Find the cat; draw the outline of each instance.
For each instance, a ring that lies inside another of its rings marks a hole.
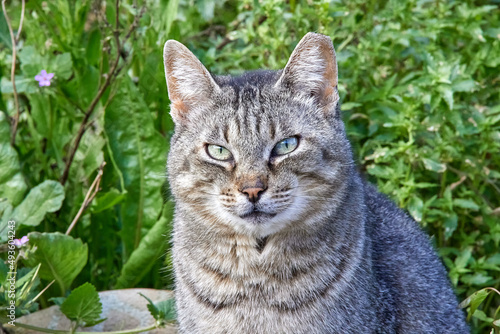
[[[211,75],[198,59],[182,44],[173,40],[167,41],[164,48],[164,63],[172,116],[175,126],[167,162],[169,180],[175,203],[172,255],[175,277],[179,333],[200,334],[232,333],[236,334],[413,333],[468,333],[468,328],[441,262],[416,222],[361,177],[354,164],[351,149],[340,114],[336,56],[330,37],[309,32],[298,44],[283,70],[248,72],[236,77]]]

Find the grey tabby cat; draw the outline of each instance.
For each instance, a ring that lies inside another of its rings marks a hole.
[[[351,149],[340,115],[336,58],[330,38],[310,32],[298,44],[284,70],[249,72],[237,77],[211,75],[195,56],[183,45],[170,39],[164,46],[164,63],[175,128],[168,159],[169,180],[175,201],[173,249],[179,329],[180,333],[198,334],[361,333],[467,333],[468,329],[448,280],[445,269],[418,224],[369,184],[363,181],[354,166]]]

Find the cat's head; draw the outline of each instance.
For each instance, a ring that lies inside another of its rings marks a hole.
[[[178,208],[201,219],[204,224],[234,228],[237,232],[263,237],[287,228],[306,228],[323,216],[331,214],[339,206],[352,170],[352,156],[341,118],[337,85],[337,65],[333,46],[329,37],[309,32],[297,45],[284,70],[248,72],[239,77],[223,76],[212,76],[196,57],[183,45],[173,40],[166,42],[164,50],[164,60],[172,117],[175,123],[175,133],[172,139],[168,163],[169,180]]]

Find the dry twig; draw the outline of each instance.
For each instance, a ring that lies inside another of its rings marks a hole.
[[[106,164],[104,161],[100,166],[97,175],[94,180],[90,187],[78,212],[74,218],[72,222],[65,233],[67,235],[69,235],[81,216],[83,212],[89,205],[95,197],[99,189],[100,184],[103,174],[103,169]]]

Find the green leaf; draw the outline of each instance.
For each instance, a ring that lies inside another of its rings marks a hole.
[[[468,199],[462,199],[458,198],[453,200],[453,204],[454,206],[475,211],[479,210],[479,206],[472,200]]]
[[[12,205],[16,205],[20,203],[26,191],[27,187],[23,176],[21,172],[19,159],[16,151],[10,144],[10,128],[9,121],[4,112],[0,112],[0,191],[0,198],[7,198]]]
[[[22,71],[26,77],[30,79],[35,85],[36,83],[34,77],[39,74],[42,69],[48,70],[48,66],[49,60],[47,56],[41,56],[36,47],[32,45],[29,45],[22,48],[19,53],[19,59],[21,63],[21,67]]]
[[[66,297],[53,297],[48,299],[52,302],[56,305],[61,306],[66,299]]]
[[[171,323],[176,321],[177,317],[175,305],[175,299],[173,298],[168,300],[159,302],[155,305],[157,310],[159,310],[158,317],[161,320],[167,323]],[[151,313],[151,309],[148,308],[150,311]]]
[[[444,219],[444,232],[445,240],[448,240],[456,229],[458,225],[458,219],[457,214],[453,213]]]
[[[86,50],[86,58],[89,64],[92,65],[98,65],[101,58],[101,33],[99,29],[94,29],[90,34]]]
[[[167,37],[169,33],[173,23],[177,17],[178,7],[180,0],[169,0],[168,3],[165,13],[167,14],[162,14],[163,19],[161,20],[164,26],[162,27],[164,31],[163,32]]]
[[[446,169],[446,165],[435,161],[431,159],[423,158],[422,160],[424,164],[424,167],[428,170],[435,171],[433,172],[441,173],[445,171]]]
[[[205,21],[210,21],[212,20],[214,16],[215,4],[215,0],[198,0],[200,1],[196,1],[196,4],[200,13]]]
[[[474,285],[483,286],[487,283],[492,280],[491,276],[484,275],[483,273],[476,273],[472,275],[466,275],[462,276],[461,281],[467,284],[468,285]]]
[[[472,315],[480,305],[483,302],[490,292],[490,290],[486,289],[482,289],[478,291],[477,291],[460,303],[459,307],[461,308],[465,308],[469,306],[470,306],[470,308],[468,312],[468,321]]]
[[[24,285],[29,282],[33,280],[38,269],[38,265],[37,267],[31,269],[28,273],[21,277],[22,278],[17,277],[16,284],[15,283],[16,289],[18,289],[20,288]]]
[[[346,102],[348,103],[343,103],[341,106],[341,110],[343,111],[352,109],[356,107],[362,106],[362,104],[361,103],[351,102]]]
[[[454,92],[468,92],[473,91],[476,85],[474,81],[469,79],[470,80],[465,80],[454,83],[453,82],[452,88]]]
[[[143,297],[149,302],[147,307],[154,319],[161,323],[170,323],[175,322],[177,317],[175,305],[175,299],[171,299],[154,304],[150,299],[141,293],[138,293]]]
[[[422,222],[424,204],[423,203],[422,198],[421,200],[418,196],[414,195],[410,200],[408,204],[408,210],[412,216],[417,222]]]
[[[115,188],[111,188],[111,190],[107,192],[99,194],[95,199],[92,204],[91,209],[92,213],[98,213],[108,209],[120,203],[126,198],[127,192],[121,193]]]
[[[1,14],[3,15],[0,15],[0,40],[10,51],[12,48],[12,43],[7,23],[5,19],[5,15]]]
[[[472,255],[472,248],[470,247],[465,248],[467,249],[462,250],[455,260],[455,264],[457,268],[465,268],[467,265]]]
[[[33,232],[28,235],[30,244],[33,248],[27,253],[27,263],[33,266],[42,263],[39,274],[42,279],[51,280],[55,279],[59,285],[61,290],[61,295],[63,295],[77,275],[78,275],[87,262],[88,254],[88,247],[80,239],[76,239],[58,232],[52,233],[45,233]]]
[[[86,324],[83,326],[92,326],[104,320],[99,318],[102,312],[102,306],[99,295],[95,287],[91,284],[87,282],[72,291],[70,295],[66,298],[60,307],[62,313],[66,315],[70,320],[75,321],[79,324]]]
[[[15,208],[13,214],[13,219],[19,224],[33,226],[37,226],[43,219],[46,213],[50,212],[54,212],[60,209],[65,196],[63,187],[59,182],[51,180],[47,180],[31,189],[27,196],[20,205]]]
[[[12,219],[12,214],[13,208],[11,204],[5,199],[0,199],[0,243],[7,241],[8,237],[8,233],[9,223]]]
[[[0,260],[0,288],[6,281],[9,270],[8,267],[3,260]]]
[[[52,124],[50,124],[50,105],[49,96],[44,94],[29,94],[28,97],[31,107],[31,115],[35,124],[36,129],[43,137],[47,138],[50,136],[50,132]]]
[[[489,317],[482,311],[478,309],[476,309],[472,316],[480,320],[488,323],[492,323],[493,322],[493,318]]]
[[[124,84],[121,89],[115,96],[107,108],[105,114],[105,129],[114,160],[121,171],[125,182],[125,187],[128,193],[121,206],[121,214],[123,227],[121,233],[125,248],[125,260],[138,246],[141,238],[156,222],[161,213],[162,205],[161,187],[165,180],[163,176],[166,153],[168,149],[167,141],[155,130],[151,111],[144,103],[137,89],[130,80],[126,79],[128,85]]]
[[[449,108],[449,110],[453,110],[454,104],[453,91],[450,85],[443,85],[438,87],[438,91],[441,93],[441,97],[444,99],[447,104]]]
[[[51,72],[55,73],[55,78],[58,79],[67,80],[71,75],[73,71],[73,67],[71,55],[70,53],[64,53],[55,56],[51,61],[49,68],[46,72]]]
[[[123,267],[117,281],[115,288],[120,289],[133,287],[148,273],[150,269],[160,258],[164,253],[168,242],[167,237],[169,233],[169,226],[171,222],[173,214],[173,202],[168,202],[165,206],[163,215],[149,231],[145,237],[141,241],[138,247],[133,252]]]
[[[16,300],[21,301],[25,300],[31,291],[34,285],[37,280],[38,276],[37,276],[41,265],[39,264],[23,276],[17,280],[16,285]],[[27,267],[22,269],[28,269]]]

